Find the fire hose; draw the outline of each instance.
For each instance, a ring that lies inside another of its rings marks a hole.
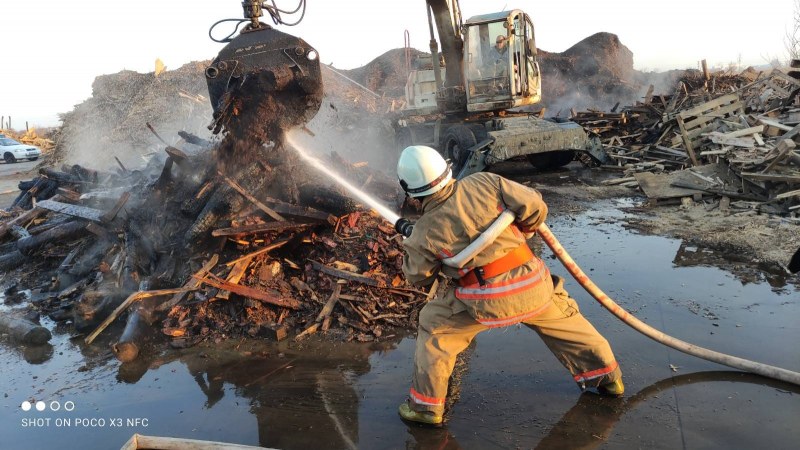
[[[536,231],[577,282],[600,304],[619,319],[632,328],[657,342],[682,352],[699,358],[766,377],[800,385],[800,373],[781,368],[736,357],[701,347],[670,336],[646,324],[625,310],[606,294],[585,274],[560,243],[547,225],[542,223]],[[445,265],[460,269],[477,254],[491,244],[502,231],[516,219],[512,211],[505,210],[481,235],[455,256],[442,260]],[[400,219],[396,224],[397,230],[407,236],[411,234],[412,225],[405,219]]]

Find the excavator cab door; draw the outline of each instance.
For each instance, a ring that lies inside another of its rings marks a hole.
[[[541,76],[537,58],[537,50],[535,41],[534,28],[532,22],[527,14],[523,14],[524,24],[523,32],[521,38],[524,48],[523,64],[521,66],[522,72],[521,77],[525,80],[522,89],[522,104],[526,105],[538,103],[541,99]]]
[[[465,41],[464,76],[467,93],[467,111],[486,111],[506,108],[511,101],[511,76],[509,72],[510,62],[509,39],[507,21],[503,20],[465,25]]]
[[[464,28],[465,42],[464,73],[467,95],[467,110],[471,112],[502,110],[535,103],[539,101],[539,69],[535,57],[535,45],[533,37],[533,27],[528,15],[518,9],[503,14],[499,13],[477,17],[475,22],[468,21]]]

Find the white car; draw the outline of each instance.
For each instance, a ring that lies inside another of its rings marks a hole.
[[[20,159],[27,159],[34,161],[41,156],[41,150],[34,146],[20,143],[13,139],[6,137],[2,137],[0,140],[0,152],[6,163],[13,163]]]

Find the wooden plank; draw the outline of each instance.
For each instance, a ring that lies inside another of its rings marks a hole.
[[[733,104],[732,104],[696,117],[696,118],[685,123],[687,130],[694,131],[699,127],[712,123],[715,119],[728,117],[742,111],[742,104],[738,102]],[[685,121],[685,117],[681,119]]]
[[[229,267],[237,264],[241,261],[252,258],[256,256],[270,251],[277,248],[281,247],[290,241],[290,237],[286,239],[278,240],[260,249],[245,255],[232,261],[227,262],[225,265]]]
[[[200,282],[194,276],[202,276],[216,266],[218,259],[218,255],[214,254],[201,268],[198,272],[197,272],[185,283],[183,287],[187,291],[178,293],[171,298],[171,299],[164,302],[156,307],[156,311],[165,311],[173,307],[184,299],[189,290],[197,289],[200,285]]]
[[[771,174],[759,173],[747,172],[743,172],[739,174],[743,178],[750,178],[756,180],[766,181],[781,182],[786,182],[792,184],[800,184],[800,172],[795,175],[783,174]]]
[[[235,264],[226,278],[226,281],[233,284],[238,284],[241,280],[250,264],[252,261],[252,257],[250,258],[242,259]],[[231,291],[225,290],[219,292],[216,296],[217,299],[224,300],[228,300],[230,296]]]
[[[67,204],[51,200],[42,200],[36,204],[37,207],[46,209],[55,212],[75,217],[91,220],[100,223],[103,217],[107,213],[105,211],[78,205]]]
[[[693,147],[692,142],[688,135],[687,131],[682,118],[678,117],[676,121],[677,121],[682,139],[690,158],[693,165],[698,165],[699,163]]]
[[[138,434],[134,434],[124,445],[120,450],[160,449],[185,450],[272,450],[264,447],[251,446],[215,441],[200,440],[183,438],[152,436]]]
[[[795,79],[778,69],[774,69],[772,73],[771,74],[772,77],[780,78],[789,83],[793,84],[798,87],[800,87],[800,80]]]
[[[763,132],[764,125],[758,125],[760,126],[751,127],[723,134],[725,138],[733,138],[750,135]]]
[[[774,127],[786,131],[793,131],[793,128],[789,126],[762,116],[757,116],[757,120],[764,125]]]
[[[237,227],[216,229],[212,231],[212,236],[216,237],[223,236],[229,236],[253,234],[271,231],[284,231],[290,229],[294,229],[299,230],[304,229],[313,225],[308,223],[300,223],[289,221],[282,221],[280,222],[272,222],[249,225]]]
[[[124,192],[115,204],[115,206],[101,217],[101,221],[105,223],[111,222],[128,201],[130,197],[131,193],[129,192]]]
[[[800,124],[799,124],[797,125],[796,125],[788,131],[781,136],[780,139],[792,139],[799,134],[800,134]]]
[[[786,156],[793,151],[796,145],[793,140],[785,139],[779,142],[776,148],[779,153],[761,173],[767,173],[776,165]]]
[[[662,199],[677,198],[691,196],[696,193],[702,193],[702,191],[694,189],[687,189],[672,186],[673,177],[671,173],[655,174],[648,172],[635,173],[634,176],[640,187],[648,198],[656,200]]]
[[[766,201],[767,199],[753,195],[739,193],[734,191],[730,191],[717,187],[705,187],[700,183],[687,180],[675,180],[670,185],[678,188],[695,189],[712,194],[750,201],[761,202]]]
[[[767,82],[767,86],[772,89],[774,93],[778,95],[779,97],[784,99],[788,97],[791,93],[780,86],[776,84],[772,79]]]
[[[684,158],[686,158],[688,155],[685,151],[678,149],[661,146],[656,144],[655,148],[665,153]]]
[[[385,287],[385,284],[378,280],[362,275],[348,271],[333,268],[325,265],[313,260],[310,260],[314,269],[332,276],[344,279],[349,281],[353,281],[376,287]]]
[[[335,225],[336,221],[336,217],[328,213],[312,208],[288,204],[279,200],[266,197],[263,202],[277,212],[288,215],[330,223],[331,225]]]
[[[740,97],[736,94],[729,94],[708,102],[701,104],[689,109],[681,111],[678,115],[683,118],[697,116],[703,113],[718,107],[738,101]]]
[[[292,298],[286,298],[280,297],[278,292],[272,293],[266,292],[252,287],[235,284],[230,283],[222,279],[211,273],[207,273],[203,278],[193,274],[192,277],[199,280],[202,284],[206,284],[219,289],[228,290],[238,295],[282,307],[296,310],[300,308],[300,302]]]
[[[800,197],[800,189],[798,190],[790,191],[779,194],[774,197],[776,199],[783,199],[798,196],[796,197]]]
[[[755,141],[753,138],[743,137],[736,137],[730,138],[717,132],[713,132],[704,134],[715,144],[732,146],[746,148],[755,148]]]
[[[216,172],[225,180],[227,184],[268,215],[277,221],[285,221],[287,220],[275,211],[264,204],[249,193],[236,182],[225,175],[220,171]]]
[[[174,288],[172,289],[167,289],[148,291],[141,291],[135,292],[127,297],[95,330],[86,337],[84,341],[87,345],[92,343],[94,339],[126,309],[134,302],[142,299],[147,298],[185,292],[191,289],[179,288]]]
[[[719,178],[729,183],[727,164],[708,164],[706,165],[684,170],[660,174],[654,174],[647,172],[637,173],[633,175],[649,199],[655,200],[686,197],[690,197],[697,193],[701,193],[706,189],[720,186],[714,179]],[[692,187],[691,188],[676,186],[681,182]]]

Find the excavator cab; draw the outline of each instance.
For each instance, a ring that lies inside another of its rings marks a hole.
[[[520,10],[508,11],[471,17],[464,25],[464,76],[467,100],[467,111],[474,112],[502,110],[537,103],[541,98],[541,79],[536,54],[533,25],[528,15]]]

